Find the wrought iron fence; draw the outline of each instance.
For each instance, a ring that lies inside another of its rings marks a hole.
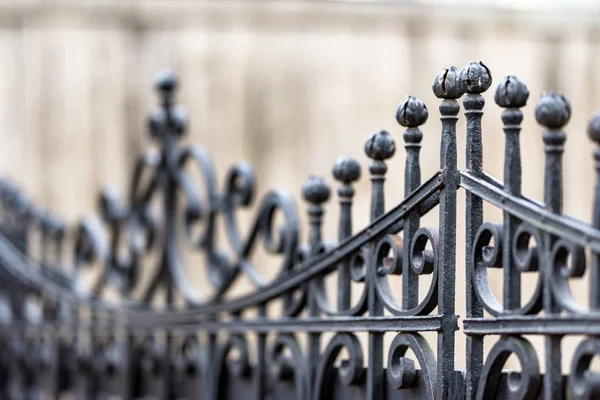
[[[438,99],[442,128],[439,171],[422,181],[419,160],[422,125],[429,119],[426,105],[411,95],[397,108],[397,122],[405,128],[405,200],[386,209],[384,191],[387,162],[395,153],[396,141],[386,130],[369,136],[364,149],[371,162],[368,169],[371,186],[371,223],[357,232],[352,230],[353,183],[361,177],[361,165],[352,157],[342,157],[333,165],[340,207],[338,243],[330,243],[321,236],[324,207],[332,192],[324,177],[311,176],[302,188],[310,223],[308,243],[303,245],[299,233],[299,215],[292,195],[274,190],[261,199],[253,222],[245,230],[238,225],[237,211],[252,206],[256,192],[252,166],[242,162],[230,168],[221,192],[209,154],[203,147],[177,143],[186,130],[186,114],[175,104],[176,76],[166,71],[156,81],[161,106],[149,119],[150,136],[158,142],[158,150],[145,153],[136,160],[127,201],[108,191],[99,196],[99,217],[85,219],[72,229],[28,200],[9,180],[0,181],[1,218],[0,263],[0,391],[5,399],[56,398],[68,393],[75,398],[302,399],[384,399],[593,398],[600,394],[600,379],[589,365],[600,352],[600,189],[597,185],[592,225],[562,214],[562,156],[571,106],[561,94],[544,93],[536,106],[535,118],[544,128],[543,139],[546,156],[544,203],[524,197],[521,191],[520,125],[529,93],[524,83],[510,75],[498,84],[494,99],[501,108],[506,137],[504,183],[484,173],[481,124],[485,102],[481,94],[491,86],[493,76],[483,63],[472,62],[460,71],[451,66],[435,78],[432,89]],[[460,325],[455,310],[456,208],[466,206],[466,259],[457,263],[466,269],[466,315]],[[183,266],[184,237],[204,258],[203,267],[213,291],[207,295],[191,288]],[[458,170],[456,132],[461,96],[466,118],[467,168]],[[260,274],[253,255],[260,244],[280,263],[276,278],[268,280]],[[568,335],[588,335],[576,349],[568,376],[561,373],[561,340]],[[570,280],[582,277],[589,266],[589,302],[582,305],[570,292]],[[495,297],[488,278],[488,268],[501,268],[504,281],[502,298]],[[455,369],[455,337],[466,334],[465,371]],[[242,275],[255,286],[249,294],[231,299],[227,294]],[[484,201],[504,211],[503,221],[484,222]],[[541,335],[546,342],[542,362],[525,335]],[[590,119],[588,133],[593,142],[600,143],[600,113]],[[433,227],[420,227],[421,216],[437,211],[440,223]],[[509,356],[516,355],[522,371],[513,373],[503,369]],[[521,274],[537,275],[537,285],[521,290]],[[488,335],[500,336],[493,348],[484,355],[483,340]],[[157,268],[149,270],[143,261],[152,252],[159,255]],[[337,278],[337,292],[329,293],[324,281],[329,274]],[[203,181],[194,183],[189,169],[198,167]],[[457,191],[466,190],[466,205],[457,205]],[[97,277],[91,282],[86,266],[99,267]],[[385,332],[395,333],[391,345],[383,347]],[[418,293],[421,278],[431,282],[425,293]],[[227,243],[218,240],[218,224],[224,228]],[[154,274],[147,285],[139,288],[142,275]],[[600,172],[600,148],[595,149],[596,170]],[[423,332],[434,332],[438,342],[426,340]],[[165,307],[155,306],[158,295],[164,296]],[[360,332],[368,336],[365,347],[357,337]],[[117,300],[106,295],[111,289],[119,294]]]

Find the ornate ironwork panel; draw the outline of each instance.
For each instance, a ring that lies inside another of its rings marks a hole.
[[[340,212],[337,243],[324,239],[321,227],[332,189],[324,176],[310,176],[301,190],[309,223],[306,242],[300,234],[299,209],[292,194],[275,190],[257,198],[254,169],[243,161],[232,166],[221,183],[206,148],[179,143],[187,128],[187,115],[175,102],[178,79],[171,71],[160,74],[156,82],[160,108],[149,117],[148,130],[157,147],[135,159],[129,192],[125,198],[106,190],[99,195],[97,214],[70,227],[34,203],[10,180],[0,180],[0,392],[3,399],[91,398],[246,399],[530,399],[595,398],[600,395],[600,380],[590,365],[600,350],[600,186],[597,182],[592,225],[562,214],[562,157],[571,110],[568,100],[558,93],[544,93],[535,108],[546,155],[543,203],[522,196],[519,133],[529,92],[525,84],[511,75],[497,85],[494,100],[503,110],[502,121],[506,138],[503,182],[484,173],[481,123],[485,102],[482,95],[492,84],[492,74],[484,64],[472,62],[460,71],[454,67],[443,70],[432,82],[442,124],[439,171],[422,180],[419,157],[428,108],[411,95],[397,109],[396,120],[405,129],[401,140],[382,130],[371,134],[363,149],[371,161],[366,171],[354,157],[343,156],[332,165]],[[385,206],[386,165],[402,140],[406,149],[404,201]],[[353,185],[362,176],[371,182],[370,224],[357,230],[352,225]],[[456,207],[466,208],[466,260],[456,258]],[[466,270],[466,314],[459,323],[455,305],[457,267]],[[461,110],[460,98],[466,119],[466,167],[457,168],[457,123]],[[206,290],[195,290],[185,267],[190,252],[203,255],[192,267],[203,272]],[[571,290],[570,281],[582,278],[589,267],[589,298],[586,305]],[[562,354],[561,341],[568,335],[585,335],[574,354]],[[262,275],[260,248],[279,266],[272,279]],[[494,295],[488,269],[500,268],[503,276],[503,296]],[[492,222],[483,218],[484,202],[503,211],[503,220]],[[593,142],[600,143],[600,113],[590,119],[588,133]],[[233,288],[243,277],[253,288],[243,296],[232,296]],[[521,366],[520,372],[507,371],[504,364],[513,355]],[[544,353],[537,353],[529,335],[543,337]],[[423,214],[438,215],[436,226],[421,226]],[[251,223],[240,224],[239,211],[253,209]],[[455,348],[455,335],[466,335],[466,352]],[[499,338],[485,355],[483,343],[487,336]],[[571,357],[571,367],[566,375],[561,370],[562,357]],[[457,205],[457,191],[465,190],[466,204]],[[600,179],[600,147],[593,151]],[[455,369],[455,359],[463,359],[466,370]],[[325,279],[337,284],[334,291]]]

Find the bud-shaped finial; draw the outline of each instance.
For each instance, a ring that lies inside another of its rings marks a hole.
[[[410,128],[417,127],[425,123],[428,117],[428,112],[427,108],[423,102],[413,96],[408,96],[404,102],[397,108],[396,118],[397,122],[402,126]]]
[[[360,178],[361,172],[361,167],[359,162],[355,159],[351,157],[347,156],[341,156],[335,163],[332,169],[332,172],[335,179],[345,184],[350,184],[356,181]]]
[[[568,100],[561,94],[554,92],[549,92],[543,94],[536,107],[535,116],[539,124],[549,129],[560,129],[566,125],[570,118],[571,114],[571,106]]]
[[[381,161],[388,159],[394,155],[395,151],[395,143],[391,135],[385,130],[381,130],[372,134],[365,144],[365,152],[368,157],[374,160]]]
[[[506,108],[520,108],[526,105],[529,94],[529,90],[525,84],[515,76],[506,76],[503,80],[497,87],[494,98],[495,102],[501,107]]]
[[[492,82],[492,78],[490,70],[481,62],[471,62],[460,71],[459,80],[464,92],[471,94],[479,94],[485,92],[490,86]]]
[[[593,114],[591,118],[589,119],[587,129],[588,135],[592,141],[593,141],[598,145],[600,145],[600,111],[597,111],[597,112]]]
[[[464,93],[462,85],[459,79],[459,72],[456,67],[452,66],[447,68],[437,75],[432,86],[433,93],[437,98],[450,99],[456,99],[461,97]]]
[[[155,80],[155,88],[162,94],[166,96],[170,95],[177,89],[178,83],[178,79],[176,74],[171,70],[165,70],[160,72],[157,76]]]
[[[305,200],[315,205],[319,205],[325,202],[329,199],[331,190],[329,186],[326,182],[323,177],[319,176],[310,176],[308,180],[303,187],[303,195]]]

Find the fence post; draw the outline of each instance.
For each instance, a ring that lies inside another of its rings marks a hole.
[[[499,106],[504,108],[502,119],[506,136],[504,162],[504,192],[516,197],[521,197],[521,161],[519,136],[521,129],[520,125],[523,119],[523,114],[520,108],[526,105],[529,94],[526,85],[515,76],[507,76],[497,87],[494,99]],[[504,219],[502,264],[504,284],[503,303],[504,311],[519,308],[521,303],[520,294],[520,273],[516,268],[512,256],[512,239],[515,235],[520,220],[504,210]]]
[[[544,201],[547,212],[557,214],[562,214],[562,158],[566,137],[566,133],[562,130],[570,118],[571,112],[571,105],[563,95],[552,92],[543,95],[536,107],[536,118],[539,124],[546,128],[543,134],[544,150],[546,154],[544,184]],[[548,334],[545,340],[545,358],[546,370],[544,380],[543,399],[563,399],[561,364],[561,346],[562,335]],[[545,315],[560,314],[560,307],[556,302],[553,296],[552,285],[552,278],[553,270],[549,259],[556,238],[552,234],[548,233],[545,238],[545,255],[547,259],[542,270],[544,279],[543,302]]]
[[[361,168],[359,162],[351,157],[341,157],[335,162],[332,172],[335,179],[341,182],[338,191],[340,207],[340,211],[338,237],[339,243],[352,235],[352,201],[355,191],[351,184],[359,179],[361,174]],[[339,267],[338,293],[337,294],[338,302],[337,306],[339,311],[351,308],[351,284],[350,261],[346,258]]]
[[[590,119],[588,123],[588,135],[592,141],[596,144],[594,151],[594,156],[596,175],[596,180],[592,224],[595,229],[600,229],[600,112],[596,112]],[[590,308],[594,310],[600,309],[600,254],[592,252],[591,257],[590,284]]]
[[[443,99],[439,107],[442,124],[442,132],[440,154],[440,167],[443,171],[443,179],[444,185],[440,191],[440,203],[439,216],[440,238],[439,252],[440,262],[438,289],[438,312],[442,317],[442,328],[438,335],[437,397],[441,399],[450,398],[449,387],[450,378],[454,373],[454,350],[455,342],[454,333],[457,328],[457,321],[455,315],[455,295],[456,239],[456,193],[458,186],[456,131],[457,115],[460,109],[457,99],[463,92],[456,67],[451,67],[438,75],[434,81],[432,89],[436,97]]]
[[[330,188],[323,178],[319,176],[311,176],[303,188],[303,196],[310,204],[308,211],[310,222],[309,242],[311,257],[317,256],[322,244],[322,218],[324,213],[323,204],[330,198]],[[315,381],[316,372],[320,363],[320,333],[308,333],[308,375],[311,388]],[[312,318],[317,318],[320,314],[319,308],[316,297],[318,289],[316,285],[316,279],[309,283],[308,300],[308,315]],[[311,391],[309,389],[306,396],[310,396]]]
[[[387,168],[385,161],[395,154],[395,144],[393,139],[387,131],[382,130],[375,133],[368,139],[365,145],[365,152],[369,158],[373,160],[369,168],[371,175],[372,186],[371,201],[371,223],[384,213],[384,184]],[[383,333],[377,332],[369,332],[368,345],[368,356],[369,364],[367,371],[366,395],[368,400],[375,400],[383,398],[384,393],[383,350]],[[383,315],[383,303],[377,294],[376,283],[377,265],[370,262],[367,273],[368,297],[368,316],[375,317]]]
[[[470,62],[460,73],[460,80],[466,95],[463,101],[467,123],[466,133],[467,139],[466,167],[471,174],[478,178],[483,178],[483,154],[481,122],[485,100],[481,94],[487,90],[493,81],[490,72],[483,63]],[[467,191],[466,198],[466,254],[467,280],[466,284],[467,290],[467,317],[483,317],[483,308],[476,296],[473,286],[473,243],[478,230],[483,222],[483,203],[481,198]],[[483,364],[483,336],[467,337],[467,395],[469,399],[475,396]]]
[[[419,126],[425,123],[428,117],[428,112],[424,103],[412,96],[409,96],[399,107],[396,115],[396,119],[400,125],[407,128],[403,135],[406,150],[405,173],[405,188],[404,195],[406,199],[420,184],[421,176],[419,159],[420,145],[423,135]],[[414,271],[410,264],[410,252],[412,240],[420,225],[420,214],[417,210],[413,210],[405,220],[403,230],[403,237],[402,272],[403,276],[402,299],[402,304],[404,309],[412,309],[418,305],[419,295],[418,276]]]

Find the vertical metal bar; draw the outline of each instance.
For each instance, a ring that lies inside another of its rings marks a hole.
[[[418,127],[426,122],[428,116],[428,112],[424,103],[410,95],[399,107],[397,111],[396,118],[399,124],[407,128],[403,135],[406,150],[405,173],[405,187],[404,196],[407,197],[420,185],[421,175],[419,159],[420,145],[423,135],[421,131]],[[418,305],[419,297],[418,277],[410,265],[410,253],[411,243],[414,236],[420,225],[420,214],[418,210],[413,210],[405,220],[403,229],[402,280],[402,305],[404,309],[412,309]]]
[[[208,339],[207,362],[203,369],[204,374],[203,377],[203,381],[204,381],[202,393],[203,393],[203,399],[211,399],[211,394],[216,393],[217,389],[215,386],[217,381],[213,375],[215,373],[219,373],[212,368],[215,364],[217,352],[218,338],[216,333],[212,332],[208,334]],[[209,320],[216,320],[216,316]]]
[[[544,148],[546,155],[544,185],[544,200],[546,209],[550,212],[556,214],[562,214],[562,199],[563,195],[562,180],[562,157],[566,135],[562,129],[570,119],[571,107],[567,99],[559,94],[551,92],[543,95],[536,107],[536,118],[539,124],[546,128],[543,134]],[[545,345],[545,355],[546,373],[544,379],[544,389],[543,398],[547,400],[564,398],[564,393],[562,389],[561,356],[561,351],[560,347],[562,336],[558,335],[547,335]],[[542,270],[544,282],[543,295],[543,304],[546,315],[560,314],[560,307],[554,299],[552,291],[552,270],[549,259],[547,259]],[[546,234],[545,258],[549,257],[556,238],[551,234]]]
[[[501,107],[505,108],[502,114],[502,118],[506,138],[505,142],[504,169],[504,192],[517,197],[521,197],[521,160],[519,136],[521,129],[521,123],[523,119],[523,113],[519,108],[525,106],[529,93],[526,85],[514,76],[507,76],[497,87],[495,94],[495,102]],[[509,310],[519,308],[521,303],[520,272],[516,269],[512,253],[512,241],[519,223],[519,219],[504,211],[504,221],[502,257],[504,286],[503,291],[503,305],[505,310]]]
[[[178,84],[176,75],[169,70],[158,76],[156,83],[157,89],[160,93],[165,122],[162,140],[162,160],[165,177],[163,191],[163,210],[165,227],[164,234],[163,254],[161,260],[160,270],[163,274],[163,284],[166,290],[166,305],[169,310],[174,307],[174,293],[175,289],[174,272],[180,265],[175,265],[178,261],[177,246],[176,242],[177,238],[177,196],[178,190],[176,178],[178,149],[176,145],[176,141],[179,128],[176,121],[173,108],[174,102],[174,94]],[[173,360],[173,335],[171,329],[167,328],[165,334],[164,370],[165,384],[165,391],[164,396],[168,399],[172,398],[174,393]]]
[[[596,178],[595,193],[593,209],[593,217],[592,224],[595,229],[600,229],[600,142],[600,112],[596,112],[590,119],[588,123],[588,134],[590,138],[596,145],[594,152],[594,157],[596,173]],[[600,254],[596,253],[592,253],[591,258],[590,283],[590,297],[589,304],[591,309],[596,310],[600,309]]]
[[[259,400],[267,398],[266,376],[267,368],[265,356],[266,348],[266,339],[267,335],[263,333],[258,333],[257,338],[257,359],[255,383],[255,399]],[[267,311],[266,304],[261,304],[258,308],[258,318],[263,319],[267,317]]]
[[[322,241],[322,218],[324,213],[322,204],[328,200],[330,195],[330,188],[322,177],[312,175],[303,187],[303,194],[306,201],[310,203],[308,210],[310,223],[309,242],[311,257],[316,257],[321,249]],[[316,372],[319,366],[320,358],[320,333],[308,333],[308,372],[310,387],[315,383]],[[314,280],[309,283],[308,292],[308,316],[312,318],[317,318],[320,314],[316,296],[317,288]],[[310,396],[311,391],[309,389],[306,396]]]
[[[332,173],[335,179],[342,183],[338,189],[340,208],[340,213],[338,233],[339,243],[352,235],[352,216],[351,212],[352,206],[352,201],[355,191],[351,184],[360,178],[361,171],[360,164],[354,158],[348,157],[342,157],[335,162]],[[341,261],[338,271],[339,276],[338,281],[337,305],[339,310],[346,310],[350,308],[351,304],[351,287],[350,264],[348,259]]]
[[[456,130],[457,117],[460,107],[456,99],[460,97],[463,93],[459,80],[458,70],[454,67],[445,70],[436,77],[433,84],[433,91],[436,97],[443,99],[439,107],[442,125],[442,135],[440,153],[440,167],[443,171],[444,185],[440,192],[439,224],[440,228],[440,246],[439,250],[440,262],[438,288],[438,314],[442,315],[442,327],[438,335],[437,396],[441,399],[450,398],[449,388],[450,380],[454,372],[454,333],[457,328],[457,320],[455,314],[456,226],[456,193],[458,186]],[[471,354],[467,353],[468,359]]]
[[[483,63],[471,62],[460,71],[459,82],[463,89],[467,93],[463,101],[467,123],[466,133],[467,139],[466,167],[470,173],[479,178],[483,177],[482,165],[483,161],[482,131],[481,123],[485,101],[481,94],[487,90],[491,84],[492,79],[489,71]],[[466,239],[467,317],[483,317],[483,309],[475,293],[473,286],[473,244],[477,231],[483,222],[483,203],[481,198],[467,192],[466,197]],[[472,336],[467,338],[467,398],[474,398],[483,364],[483,336]]]
[[[392,156],[395,152],[395,144],[390,134],[385,131],[379,131],[372,135],[365,144],[365,152],[373,161],[369,167],[371,175],[372,186],[371,203],[371,221],[375,220],[384,213],[384,184],[387,167],[384,161]],[[384,381],[385,377],[383,366],[383,333],[377,332],[369,332],[368,341],[368,356],[369,364],[367,370],[366,395],[368,400],[375,400],[382,399],[384,395]],[[368,313],[371,317],[382,316],[384,309],[382,300],[378,296],[376,284],[377,265],[372,265],[373,256],[367,270],[368,300]],[[370,243],[373,248],[375,243]]]

